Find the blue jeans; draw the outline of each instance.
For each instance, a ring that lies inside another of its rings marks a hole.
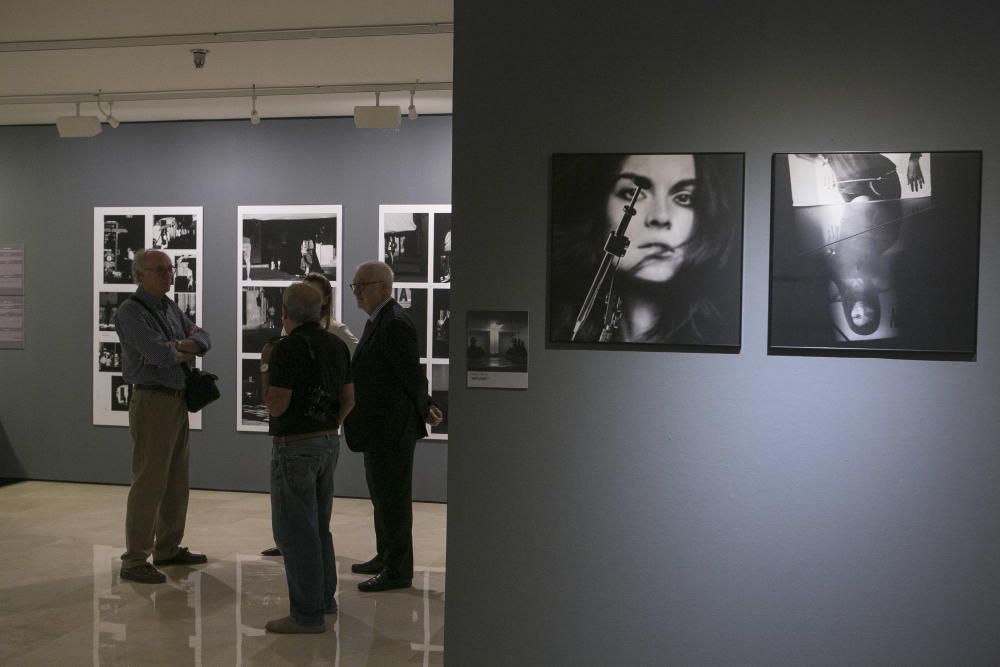
[[[324,621],[324,609],[333,605],[337,584],[335,556],[330,528],[335,469],[339,456],[339,440],[335,434],[286,444],[274,444],[271,468],[271,499],[273,536],[283,555],[289,592],[291,619],[301,625],[321,625]]]

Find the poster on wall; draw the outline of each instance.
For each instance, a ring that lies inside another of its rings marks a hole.
[[[635,349],[667,349],[680,346],[739,349],[741,337],[742,246],[743,213],[743,153],[698,153],[694,154],[554,154],[552,160],[552,191],[548,267],[548,305],[547,338],[549,347],[567,347]]]
[[[450,303],[452,236],[452,217],[450,205],[379,205],[379,257],[394,269],[393,297],[408,313],[416,328],[422,364],[427,374],[431,396],[445,414],[445,421],[429,430],[431,439],[446,439],[448,431],[448,385],[451,308]]]
[[[132,274],[135,253],[145,248],[156,248],[167,254],[174,264],[174,283],[168,295],[198,326],[202,326],[202,207],[99,207],[94,209],[94,344],[92,361],[93,375],[93,421],[95,425],[127,426],[131,388],[122,378],[122,351],[114,321],[118,308],[136,289]],[[191,428],[201,429],[201,413],[192,413],[189,417]],[[195,360],[196,367],[201,367],[202,362],[200,358]]]
[[[528,389],[528,346],[529,332],[527,311],[469,311],[466,320],[466,379],[468,388]]]
[[[774,154],[773,159],[769,348],[772,353],[913,356],[937,355],[973,357],[976,350],[981,167],[981,152],[904,152],[887,152]]]
[[[268,431],[268,415],[260,389],[260,355],[265,344],[282,333],[282,294],[286,287],[312,273],[321,274],[330,282],[332,289],[331,311],[334,319],[341,320],[342,285],[342,205],[289,205],[284,206],[239,206],[237,210],[237,236],[241,241],[238,248],[237,268],[237,395],[241,397],[237,405],[237,431],[264,432]]]
[[[0,295],[24,295],[24,265],[25,253],[23,244],[0,244]]]
[[[25,349],[24,315],[25,309],[23,296],[7,295],[0,295],[0,349]]]

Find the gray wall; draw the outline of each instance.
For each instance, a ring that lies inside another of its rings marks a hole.
[[[995,2],[745,2],[637,0],[629,3],[527,2],[487,3],[459,0],[456,5],[454,213],[465,222],[455,260],[454,323],[469,309],[531,309],[530,391],[464,391],[460,363],[452,366],[452,440],[449,473],[447,662],[452,665],[775,665],[1000,664],[1000,404],[1000,244],[998,178],[1000,171],[1000,22]],[[771,154],[775,152],[835,150],[911,150],[984,150],[978,358],[973,362],[768,356],[766,352]],[[544,343],[549,164],[552,152],[744,151],[747,158],[742,352],[737,354],[547,350]]]
[[[267,435],[235,432],[236,316],[236,205],[343,203],[344,277],[348,282],[357,263],[375,257],[378,249],[378,204],[449,204],[451,197],[451,117],[422,117],[397,131],[360,131],[350,119],[266,120],[256,128],[245,121],[125,124],[91,139],[61,140],[53,127],[0,127],[0,243],[23,243],[26,247],[26,350],[0,352],[0,476],[128,484],[131,446],[127,428],[91,426],[93,211],[94,206],[200,205],[204,207],[204,326],[213,334],[215,347],[205,366],[220,376],[223,400],[205,410],[202,431],[192,433],[192,485],[201,488],[267,490],[270,443]],[[428,441],[418,444],[414,493],[419,500],[445,500],[447,442]],[[367,497],[360,456],[343,449],[336,482],[338,495]],[[348,295],[343,307],[344,319],[356,333],[362,331],[364,316]]]

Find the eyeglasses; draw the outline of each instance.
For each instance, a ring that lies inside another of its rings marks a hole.
[[[369,281],[367,282],[353,282],[348,285],[352,291],[358,291],[369,285],[380,284],[385,281]]]
[[[153,267],[146,269],[142,269],[142,273],[149,272],[156,273],[160,275],[170,275],[174,273],[174,268],[170,266],[161,266],[157,267]]]

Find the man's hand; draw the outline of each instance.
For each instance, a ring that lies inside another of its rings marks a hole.
[[[438,426],[443,420],[444,416],[442,411],[438,407],[431,405],[425,418],[426,423],[432,426]]]

